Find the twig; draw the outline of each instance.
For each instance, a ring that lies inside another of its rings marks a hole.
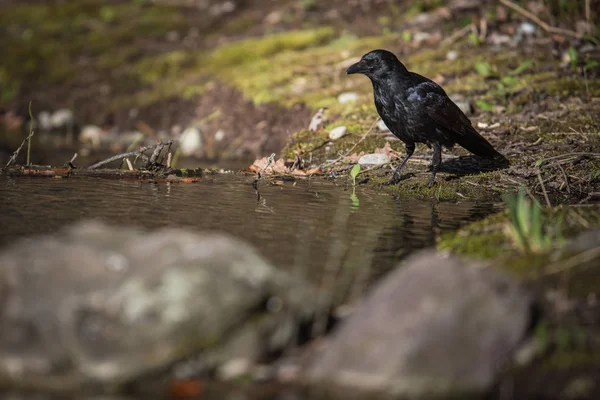
[[[30,99],[29,106],[30,126],[30,133],[32,136],[33,132],[33,123],[34,123],[32,114],[32,110],[31,105],[32,107],[32,102]],[[27,142],[27,154],[26,165],[29,167],[30,163],[31,141],[29,139]]]
[[[70,161],[69,160],[67,164],[70,168],[74,169],[77,168],[74,164],[75,159],[78,157],[78,153],[74,153],[74,154]]]
[[[129,170],[133,170],[133,168],[132,164],[129,159],[130,158],[126,158],[125,160],[127,164]]]
[[[555,27],[551,26],[537,17],[536,15],[526,10],[514,3],[508,0],[499,0],[501,3],[519,13],[531,20],[538,25],[547,32],[556,34],[578,38],[583,37],[579,33],[569,30]]]
[[[600,157],[600,153],[584,152],[573,152],[571,153],[567,153],[545,158],[544,159],[541,166],[543,167],[546,162],[550,160],[563,158],[567,158],[577,156],[598,157]]]
[[[168,145],[170,147],[172,143],[172,140],[170,140],[166,142],[165,143],[161,142],[158,143],[155,148],[146,166],[147,168],[155,165],[158,164],[159,156],[164,147]]]
[[[542,188],[542,189],[547,206],[550,207],[552,206],[547,193],[545,186],[540,173],[539,169],[538,168],[537,175],[538,179]]]
[[[6,165],[7,167],[11,165],[11,164],[15,162],[21,150],[27,141],[28,143],[30,139],[34,134],[34,131],[31,131],[27,137],[25,138],[21,144],[15,151],[8,161]]]
[[[571,193],[571,190],[568,178],[565,171],[563,167],[559,164],[558,167],[560,170],[563,176],[567,189],[568,193]]]
[[[450,36],[442,41],[441,44],[444,45],[448,45],[453,43],[465,36],[469,34],[469,33],[472,29],[473,24],[470,24],[466,26],[455,32]]]
[[[171,168],[172,154],[171,152],[168,152],[166,167],[167,165],[167,168]]]
[[[116,155],[107,159],[94,164],[88,167],[88,169],[96,169],[111,162],[124,159],[125,158],[134,156],[142,158],[145,162],[149,160],[147,156],[142,153],[146,151],[155,148],[157,145],[150,146],[142,147],[138,150],[130,152],[123,153],[118,155]]]
[[[258,181],[261,179],[263,173],[270,165],[274,160],[275,156],[275,153],[273,153],[268,157],[267,162],[263,168],[257,172],[257,174],[255,180],[253,181],[253,185],[255,188],[256,190]]]
[[[593,247],[571,257],[567,259],[550,265],[544,270],[543,275],[547,276],[562,272],[586,263],[594,259],[600,255],[600,247]]]

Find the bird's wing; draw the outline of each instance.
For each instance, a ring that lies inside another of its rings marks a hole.
[[[485,157],[494,157],[498,154],[488,141],[478,133],[473,127],[469,119],[454,102],[452,102],[441,87],[435,83],[425,78],[417,85],[409,89],[408,100],[419,104],[425,111],[429,118],[431,118],[441,130],[452,132],[452,139],[465,148],[475,154]]]

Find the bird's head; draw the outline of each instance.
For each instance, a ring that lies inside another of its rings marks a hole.
[[[394,54],[386,50],[373,50],[362,57],[360,61],[350,66],[345,73],[350,74],[364,74],[372,80],[382,79],[391,74],[408,72],[407,70]]]

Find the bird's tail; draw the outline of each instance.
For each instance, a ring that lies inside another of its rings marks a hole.
[[[460,135],[456,138],[458,144],[472,153],[483,158],[492,159],[508,167],[509,163],[508,160],[501,154],[482,136],[474,129],[470,130],[468,135]]]

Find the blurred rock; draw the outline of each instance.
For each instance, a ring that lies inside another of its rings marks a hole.
[[[470,116],[472,113],[472,107],[470,102],[465,99],[462,95],[456,94],[453,94],[449,95],[450,99],[462,110],[465,115]]]
[[[378,165],[390,162],[390,158],[387,154],[375,153],[373,154],[368,154],[364,155],[358,160],[358,164],[362,166],[371,165]]]
[[[180,135],[179,143],[182,155],[185,156],[199,155],[200,151],[202,147],[202,139],[201,134],[199,129],[195,127],[189,127]]]
[[[51,115],[51,124],[53,128],[57,128],[66,127],[72,125],[74,121],[74,115],[72,111],[68,109],[60,109],[56,111]]]
[[[310,132],[315,132],[319,130],[323,123],[325,118],[324,116],[325,108],[319,108],[319,109],[312,118],[308,128]]]
[[[221,129],[220,129],[215,133],[214,138],[216,142],[221,142],[226,136],[225,132]]]
[[[338,97],[338,101],[342,104],[346,104],[352,102],[356,102],[358,99],[358,94],[353,92],[344,92],[346,93],[341,93]]]
[[[455,60],[459,57],[459,53],[458,52],[454,50],[447,51],[446,58],[451,61]]]
[[[329,135],[330,140],[335,140],[339,139],[343,137],[347,134],[347,128],[344,126],[334,127],[330,132]]]
[[[72,111],[68,109],[60,109],[52,113],[47,111],[43,111],[38,114],[37,122],[40,129],[42,130],[49,131],[55,129],[65,128],[73,125],[74,121],[74,115]]]
[[[460,396],[469,393],[478,393],[489,389],[503,369],[516,353],[527,333],[531,322],[532,298],[523,288],[504,274],[478,262],[466,262],[455,257],[425,251],[412,256],[378,284],[353,314],[343,324],[308,368],[305,378],[318,390],[339,390],[350,393],[378,394],[402,398],[430,398],[434,396]]]
[[[166,378],[190,364],[187,373],[199,373],[198,369],[219,370],[227,377],[238,375],[259,358],[280,350],[292,341],[299,322],[308,320],[316,310],[316,292],[307,284],[279,271],[263,260],[251,246],[230,236],[208,233],[199,234],[177,229],[166,229],[149,232],[118,226],[112,227],[96,222],[82,222],[53,234],[20,240],[0,251],[0,325],[0,388],[15,387],[43,390],[77,390],[90,382],[99,390],[115,390],[143,375],[164,369]],[[282,304],[276,311],[268,310],[264,305],[273,296]]]
[[[102,139],[104,132],[101,128],[95,125],[85,125],[82,129],[78,137],[79,141],[84,144],[89,144],[94,149],[100,148]]]
[[[389,132],[390,131],[389,129],[383,120],[380,119],[377,124],[377,128],[381,131],[385,132]]]

